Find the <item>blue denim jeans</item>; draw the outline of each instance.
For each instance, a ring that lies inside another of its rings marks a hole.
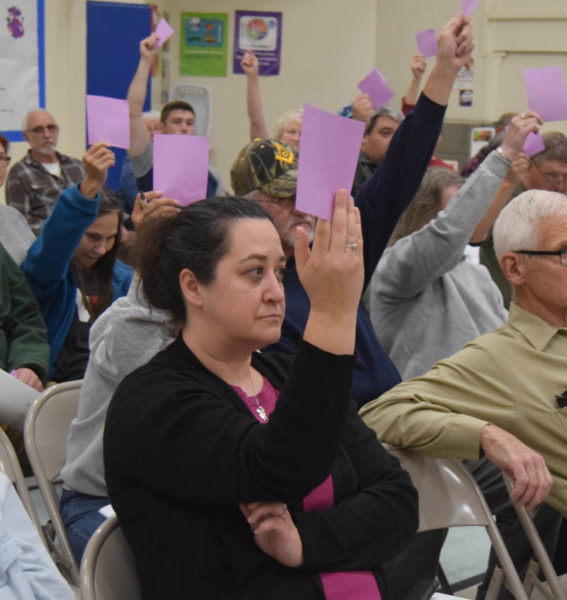
[[[110,500],[106,497],[100,497],[92,496],[63,489],[60,503],[60,510],[63,522],[66,529],[68,539],[78,564],[80,565],[83,553],[90,538],[99,525],[103,523],[106,518],[98,511],[103,507],[109,504]]]

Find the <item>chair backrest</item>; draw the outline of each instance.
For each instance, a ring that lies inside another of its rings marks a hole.
[[[204,85],[199,84],[181,83],[175,83],[170,91],[169,97],[169,101],[182,100],[190,104],[193,108],[195,112],[195,134],[201,136],[210,137],[212,125],[212,94],[210,88]]]
[[[140,600],[142,596],[136,569],[134,555],[123,535],[116,516],[112,516],[99,526],[90,539],[84,553],[80,569],[80,587],[82,600]]]
[[[79,573],[77,565],[68,540],[59,510],[59,501],[52,481],[58,477],[65,460],[65,451],[68,430],[71,422],[77,414],[78,402],[82,381],[80,380],[51,386],[37,398],[29,409],[24,427],[24,440],[28,457],[55,533],[55,542],[50,549],[67,572],[72,583],[78,584]]]
[[[410,451],[387,446],[388,451],[399,459],[403,468],[407,470],[419,494],[419,531],[460,526],[484,526],[488,534],[503,570],[507,585],[517,600],[527,600],[528,597],[500,534],[493,520],[491,512],[478,485],[472,476],[460,461],[448,458],[434,458]]]
[[[44,545],[47,545],[36,511],[33,504],[29,490],[25,482],[24,476],[15,450],[10,440],[4,431],[0,427],[0,464],[5,474],[14,485],[22,502]]]

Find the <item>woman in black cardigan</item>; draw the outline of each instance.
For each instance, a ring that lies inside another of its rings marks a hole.
[[[312,306],[303,341],[294,358],[255,351],[278,339],[285,309],[282,282],[285,260],[277,230],[259,204],[239,198],[208,199],[182,209],[175,217],[153,219],[140,236],[140,271],[145,295],[153,306],[168,310],[181,332],[176,341],[122,381],[109,407],[104,436],[105,469],[109,495],[126,536],[134,551],[145,598],[236,599],[379,599],[385,595],[378,565],[399,552],[417,528],[417,495],[407,475],[360,421],[350,397],[354,359],[355,323],[363,276],[361,218],[345,191],[336,195],[333,222],[319,221],[311,250],[307,233],[300,226],[295,247],[297,269]]]

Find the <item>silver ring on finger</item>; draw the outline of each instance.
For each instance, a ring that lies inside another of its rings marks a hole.
[[[358,246],[358,244],[356,243],[348,243],[350,244],[345,244],[345,248],[348,248],[352,250],[353,252],[357,250]]]

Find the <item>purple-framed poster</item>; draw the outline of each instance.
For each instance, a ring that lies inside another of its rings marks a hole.
[[[258,58],[260,75],[278,75],[280,67],[282,19],[282,12],[240,11],[235,11],[235,35],[233,57],[233,73],[243,74],[240,62],[246,50],[252,50]]]

